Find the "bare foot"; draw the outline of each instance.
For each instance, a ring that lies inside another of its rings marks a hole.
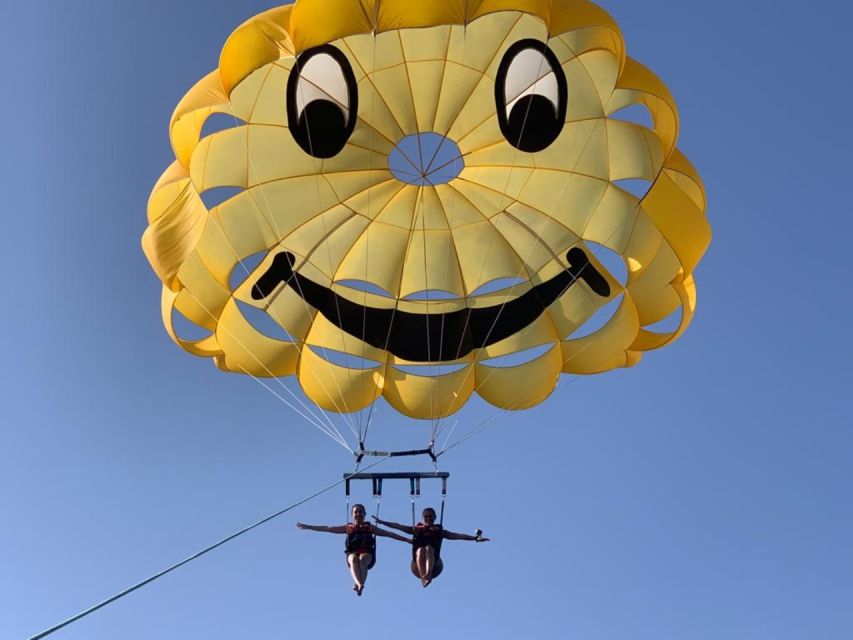
[[[362,596],[363,588],[364,590],[364,585],[362,585],[357,588],[357,594],[358,596]]]
[[[424,588],[428,587],[431,583],[431,579],[429,578],[424,578],[422,581],[423,586]]]

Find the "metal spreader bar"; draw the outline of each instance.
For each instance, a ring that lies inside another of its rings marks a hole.
[[[412,496],[416,496],[420,495],[420,481],[424,479],[440,479],[442,482],[442,495],[445,495],[447,490],[447,481],[449,477],[449,472],[444,472],[435,471],[431,472],[396,472],[374,473],[364,473],[344,474],[345,492],[348,497],[350,494],[350,482],[360,480],[368,480],[372,481],[373,496],[382,496],[382,484],[384,480],[409,480],[410,484],[410,492]]]

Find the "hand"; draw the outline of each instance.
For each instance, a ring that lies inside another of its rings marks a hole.
[[[476,539],[475,537],[475,542],[486,542],[490,541],[490,539],[485,537],[479,536]]]
[[[302,529],[308,529],[308,525],[298,522],[296,523],[297,528]]]
[[[374,521],[378,524],[384,524],[384,523],[378,516],[374,515],[372,517]]]

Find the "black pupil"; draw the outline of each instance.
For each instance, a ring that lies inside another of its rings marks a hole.
[[[511,110],[506,127],[508,140],[514,146],[525,152],[533,152],[540,151],[548,147],[556,138],[563,126],[558,120],[558,115],[552,102],[544,96],[534,94],[522,97],[516,102]]]
[[[307,105],[300,116],[296,128],[309,148],[305,149],[305,144],[299,143],[310,155],[320,158],[329,158],[339,153],[348,140],[347,123],[343,112],[337,104],[327,100],[315,100]]]

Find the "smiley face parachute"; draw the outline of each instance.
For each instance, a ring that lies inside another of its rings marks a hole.
[[[163,286],[162,313],[168,333],[186,351],[212,359],[220,369],[263,377],[295,376],[308,399],[326,411],[346,414],[362,410],[381,398],[407,417],[438,420],[457,412],[473,394],[504,410],[526,409],[547,399],[563,374],[593,374],[637,364],[643,354],[679,338],[692,319],[696,300],[693,273],[710,241],[703,186],[696,171],[675,146],[680,118],[670,92],[652,72],[627,56],[621,32],[610,16],[587,0],[450,0],[418,4],[405,0],[301,0],[254,17],[234,32],[221,53],[219,68],[197,83],[178,105],[169,128],[176,159],[153,188],[142,245]],[[198,340],[179,337],[175,323],[177,313],[209,332]],[[646,108],[652,119],[645,125],[622,116],[636,106]],[[584,326],[604,307],[612,311],[608,320],[591,331]],[[232,126],[208,133],[205,123],[221,113]],[[677,326],[661,333],[653,325],[670,316],[681,317]],[[207,197],[227,188],[227,198],[212,205]],[[278,332],[259,326],[258,313],[274,323]],[[639,181],[646,186],[640,193],[627,186]]]

